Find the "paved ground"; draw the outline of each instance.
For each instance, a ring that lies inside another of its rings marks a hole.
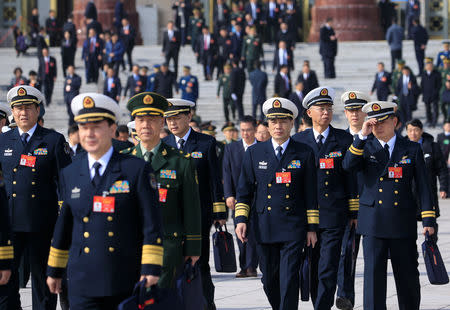
[[[295,53],[295,61],[296,69],[292,77],[296,77],[304,59],[310,59],[313,69],[317,71],[320,84],[334,87],[337,91],[334,120],[333,125],[344,128],[346,127],[343,115],[343,109],[339,101],[340,95],[347,90],[359,90],[368,92],[372,85],[377,61],[384,61],[389,69],[390,65],[389,50],[385,42],[349,42],[339,44],[339,53],[336,63],[337,79],[331,80],[323,80],[323,70],[317,44],[298,44]],[[216,303],[219,309],[270,309],[265,296],[259,279],[235,279],[233,274],[218,274],[214,273],[213,277],[216,287]],[[185,46],[180,55],[180,65],[188,64],[193,67],[193,73],[197,75],[201,82],[198,112],[204,120],[213,120],[214,124],[220,128],[224,121],[221,101],[215,97],[217,82],[203,82],[201,66],[195,64],[195,60],[190,48]],[[36,57],[29,56],[16,59],[13,49],[0,49],[0,100],[5,100],[6,96],[5,86],[9,84],[14,67],[21,66],[26,74],[30,69],[37,70],[38,63]],[[422,256],[419,256],[422,290],[422,309],[450,309],[450,293],[449,286],[431,286],[427,279]],[[46,126],[65,133],[67,129],[67,121],[66,108],[62,99],[63,79],[60,73],[55,88],[54,101],[48,109],[45,117]],[[440,226],[440,239],[439,243],[445,263],[450,269],[450,213],[445,211],[450,207],[450,201],[441,201],[442,216],[439,220]],[[136,47],[134,54],[135,61],[140,64],[149,66],[162,61],[159,46]],[[356,273],[356,309],[362,309],[363,261],[360,252]],[[388,286],[388,309],[397,309],[396,292],[391,269],[389,269]],[[404,58],[416,73],[418,70],[411,41],[406,42],[404,48]],[[251,85],[247,82],[244,100],[246,113],[251,113]],[[22,291],[24,309],[31,309],[31,291],[29,287]],[[427,56],[435,56],[441,47],[438,41],[431,41],[428,47]],[[273,94],[273,86],[274,74],[269,70],[269,84],[267,95]],[[84,79],[84,73],[78,52],[76,60],[77,72]],[[95,91],[102,88],[92,85],[82,85],[82,92]],[[126,102],[122,101],[121,105],[123,112],[121,123],[126,123],[128,119],[128,114],[125,109]],[[419,109],[414,115],[424,119],[424,105],[419,102]],[[266,60],[271,60],[273,56],[273,47],[266,46]],[[57,57],[59,70],[60,60],[59,49],[52,49],[52,54]],[[300,303],[300,309],[312,309],[311,303]],[[435,136],[440,129],[427,129]],[[122,84],[126,83],[126,75],[121,73]],[[420,247],[423,238],[419,237],[418,243]]]

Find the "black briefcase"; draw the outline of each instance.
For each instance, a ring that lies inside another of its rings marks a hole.
[[[183,310],[200,310],[205,309],[207,304],[203,294],[202,281],[198,261],[193,267],[190,258],[183,266],[181,270],[183,271],[176,281],[177,292],[181,298],[183,305]]]
[[[158,286],[152,286],[149,290],[145,287],[146,279],[137,283],[134,288],[132,296],[123,301],[118,307],[118,310],[165,310],[169,309],[178,310],[184,310],[182,302],[178,294],[174,289],[159,288]]]
[[[436,243],[432,239],[427,232],[425,240],[422,244],[422,251],[427,272],[428,277],[431,284],[437,285],[441,285],[449,283],[449,278],[443,261],[440,252]]]
[[[312,247],[310,246],[305,246],[301,255],[300,279],[300,291],[301,301],[307,301],[309,300],[310,292],[310,285],[311,263],[311,257]]]
[[[225,229],[226,230],[222,230],[222,227],[216,223],[216,232],[212,235],[212,239],[214,256],[215,268],[217,272],[237,272],[236,258],[235,253],[233,236],[227,231],[226,225],[224,225]]]

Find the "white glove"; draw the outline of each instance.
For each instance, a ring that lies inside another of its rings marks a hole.
[[[237,99],[237,98],[236,94],[232,93],[231,96],[231,97],[235,102]]]

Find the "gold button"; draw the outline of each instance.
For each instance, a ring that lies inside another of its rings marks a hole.
[[[268,186],[269,188],[273,185],[269,183]]]
[[[15,168],[14,167],[13,172],[17,172],[17,168]]]
[[[165,187],[170,188],[170,184],[166,184],[168,185]]]
[[[11,240],[8,240],[7,243],[9,245],[13,244],[12,243]]]
[[[113,222],[113,217],[112,216],[108,216],[107,219],[107,221],[111,222],[112,220]]]
[[[357,195],[357,198],[361,197],[359,196],[361,195]]]
[[[398,183],[399,182],[398,179],[395,179],[395,182]]]
[[[16,193],[13,193],[12,196],[15,197],[16,197]]]
[[[177,237],[178,236],[177,232],[175,232],[173,233],[174,237]]]
[[[289,187],[291,185],[288,183],[286,183],[286,187]]]
[[[398,204],[398,202],[395,202],[394,205],[397,206]]]
[[[328,184],[328,182],[325,182],[326,187]]]
[[[271,195],[268,195],[267,198],[270,199],[271,199]]]
[[[291,197],[288,195],[284,196],[288,199]]]
[[[381,178],[378,180],[383,181],[383,177],[379,177]]]
[[[91,250],[87,247],[85,247],[84,250],[85,253],[89,253],[90,251]]]
[[[379,191],[380,193],[384,191],[380,188]]]
[[[84,238],[89,238],[90,235],[89,232],[84,232]]]
[[[325,197],[328,197],[328,193],[327,194],[326,192]]]
[[[33,172],[35,172],[37,170],[33,168],[32,171]]]
[[[30,184],[35,185],[35,182],[34,181]]]
[[[114,235],[114,233],[110,231],[109,233],[108,231],[108,236],[111,237],[115,236]]]
[[[396,194],[398,194],[398,191],[396,190],[393,192]]]
[[[271,207],[268,207],[267,210],[270,211],[271,209]]]
[[[287,210],[290,210],[290,208],[288,207],[284,208]]]
[[[35,195],[33,193],[31,197],[34,198],[35,198]]]
[[[14,181],[12,183],[13,185],[17,185],[15,184],[18,182]]]
[[[326,174],[329,175],[329,171],[326,171]]]
[[[84,223],[88,223],[89,222],[89,218],[88,217],[84,217],[83,220]]]
[[[161,244],[161,238],[157,238],[157,243],[160,244]]]
[[[382,200],[379,200],[379,204],[382,204]]]
[[[115,249],[113,247],[109,247],[109,252],[114,252]]]

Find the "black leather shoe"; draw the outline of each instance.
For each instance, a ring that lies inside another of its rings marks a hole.
[[[241,270],[240,272],[236,274],[236,278],[246,278],[247,276],[247,272],[245,270]]]
[[[338,309],[345,310],[353,310],[353,306],[351,301],[350,300],[343,297],[337,297],[336,302],[336,306]]]

